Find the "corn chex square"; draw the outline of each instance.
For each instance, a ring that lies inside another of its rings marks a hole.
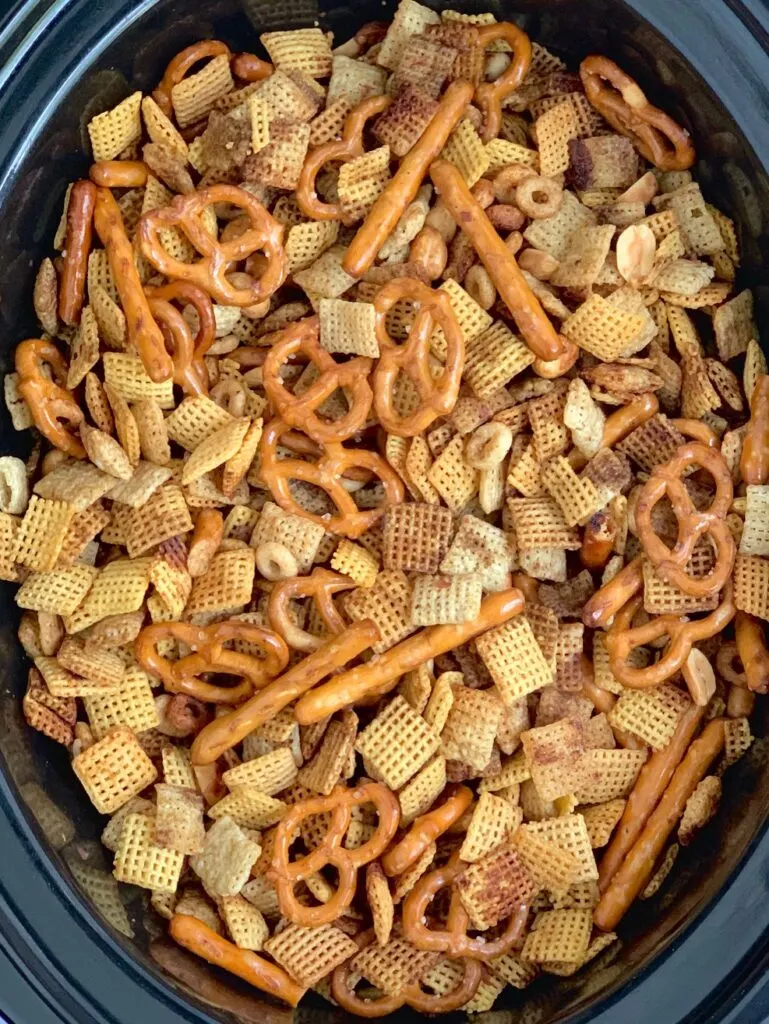
[[[453,528],[453,518],[450,510],[444,507],[424,503],[412,502],[393,506],[386,511],[385,518],[383,544],[383,562],[385,569],[395,569],[425,573],[436,573],[449,545]]]
[[[131,729],[125,726],[120,726],[113,729],[100,740],[73,759],[73,769],[95,807],[101,814],[112,814],[157,779],[157,771],[152,762],[145,753]]]
[[[563,323],[562,332],[567,339],[603,361],[610,362],[621,356],[625,350],[633,346],[646,328],[646,318],[639,314],[623,311],[598,294],[593,294]]]
[[[369,945],[357,955],[352,963],[353,969],[382,991],[389,995],[397,995],[407,986],[415,982],[440,959],[440,954],[415,948],[405,938],[394,934],[383,948],[376,944]]]
[[[141,91],[133,93],[112,109],[99,114],[92,118],[88,124],[88,129],[94,161],[113,160],[125,149],[140,138],[141,132],[140,110],[142,98]]]
[[[85,710],[94,736],[99,740],[116,726],[127,726],[138,734],[159,725],[159,716],[155,703],[149,677],[139,667],[133,666],[126,669],[124,677],[117,687],[111,688],[105,692],[84,697]]]
[[[503,843],[498,847],[468,866],[457,880],[456,885],[463,906],[470,917],[471,927],[485,930],[508,918],[523,903],[528,903],[539,887],[517,850],[510,843]]]
[[[449,760],[462,762],[477,773],[483,772],[491,760],[496,736],[503,710],[503,704],[493,692],[488,690],[475,690],[463,685],[452,685],[453,701],[440,736],[441,753]]]
[[[380,638],[371,648],[376,653],[381,653],[398,643],[415,631],[417,627],[411,624],[410,617],[412,586],[404,572],[400,570],[385,571],[379,574],[371,587],[357,589],[343,603],[351,620],[359,621],[371,618],[379,628]]]
[[[511,706],[516,699],[536,691],[553,682],[553,672],[536,639],[531,626],[525,616],[520,615],[476,638],[476,649],[494,680],[498,694],[505,705]]]
[[[265,949],[301,986],[308,987],[316,984],[333,971],[335,967],[354,956],[359,948],[352,938],[333,925],[324,925],[314,928],[290,924],[264,944]]]
[[[464,456],[464,442],[461,435],[456,435],[437,457],[428,472],[427,478],[452,512],[460,512],[476,494],[479,482],[479,472],[467,463]]]
[[[503,590],[507,586],[508,574],[515,566],[515,543],[512,535],[473,515],[466,515],[461,517],[457,531],[440,565],[440,572],[446,574],[474,574],[479,576],[484,590],[491,592]]]
[[[508,505],[514,524],[519,551],[540,548],[556,548],[564,550],[577,550],[580,546],[580,538],[577,530],[568,524],[558,504],[549,497],[509,498]]]
[[[201,850],[190,858],[190,866],[201,879],[211,896],[236,896],[248,880],[253,866],[260,854],[262,848],[250,839],[231,818],[224,816],[216,821],[208,830]]]
[[[479,399],[487,398],[533,363],[535,356],[528,346],[501,321],[497,321],[480,334],[470,339],[466,345],[466,356],[463,376]]]
[[[65,630],[70,633],[78,632],[108,616],[118,615],[138,611],[142,604],[149,585],[149,577],[152,564],[152,558],[121,558],[107,564],[100,569],[86,597],[74,612],[64,619]]]
[[[537,915],[531,930],[527,935],[521,955],[522,959],[539,963],[550,961],[561,961],[571,963],[583,961],[588,949],[592,927],[592,914],[591,910],[571,909],[544,911]]]
[[[426,626],[474,621],[480,613],[482,594],[482,581],[479,575],[431,575],[421,574],[415,579],[412,594],[411,621],[413,625]]]
[[[403,697],[397,695],[374,719],[358,737],[355,747],[363,756],[367,772],[378,781],[384,782],[390,789],[397,790],[406,784],[437,750],[441,739],[428,723],[410,707]]]
[[[595,749],[585,750],[580,761],[580,781],[573,793],[579,804],[597,804],[628,796],[647,757],[646,750],[614,749]]]
[[[613,727],[634,734],[655,750],[661,750],[668,745],[682,716],[692,703],[687,693],[670,683],[646,689],[625,689],[608,715],[609,721]]]
[[[251,602],[255,573],[255,554],[252,548],[236,548],[215,554],[205,576],[194,578],[192,590],[186,609],[187,616],[207,612],[218,612],[241,608]]]
[[[177,890],[185,855],[157,844],[155,833],[155,824],[152,818],[140,813],[128,814],[123,824],[115,859],[114,875],[117,880],[149,889],[155,892],[173,893]]]
[[[334,298],[322,298],[319,302],[320,341],[322,348],[331,353],[353,354],[375,358],[379,358],[379,347],[375,330],[376,316],[373,304],[365,302],[351,302]]]
[[[226,817],[233,821],[242,828],[259,830],[277,824],[285,811],[286,803],[263,793],[258,787],[249,785],[238,785],[234,790],[211,807],[208,812],[209,817],[216,820]]]
[[[598,880],[598,872],[585,821],[581,814],[567,814],[537,822],[530,822],[524,827],[527,831],[540,837],[571,853],[579,862],[580,872],[574,879],[575,883]]]

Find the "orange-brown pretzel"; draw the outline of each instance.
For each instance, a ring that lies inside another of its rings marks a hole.
[[[301,698],[295,708],[295,715],[300,724],[310,724],[359,701],[384,694],[393,689],[400,677],[442,654],[469,641],[481,633],[502,624],[523,611],[524,600],[520,590],[512,589],[488,595],[484,600],[478,618],[460,624],[435,626],[425,629],[403,641],[364,665],[344,672]]]
[[[313,440],[320,444],[337,443],[348,439],[365,425],[373,400],[373,394],[367,378],[372,366],[372,359],[358,356],[340,364],[320,345],[318,317],[311,317],[291,324],[279,333],[264,362],[262,374],[263,385],[275,411],[286,423],[302,430]],[[304,393],[296,395],[287,390],[282,381],[281,370],[290,359],[299,354],[315,366],[319,374]],[[330,420],[319,417],[317,409],[339,388],[346,389],[350,408],[340,419]]]
[[[605,56],[593,55],[583,60],[580,66],[580,75],[589,102],[619,133],[627,137],[644,158],[663,171],[682,171],[692,166],[696,158],[694,147],[688,132],[660,109],[650,104],[638,84],[614,62]]]
[[[79,180],[73,184],[67,206],[65,243],[59,295],[59,316],[64,323],[71,326],[79,323],[84,297],[89,251],[91,247],[94,213],[96,202],[96,188],[91,181]]]
[[[475,93],[475,103],[482,111],[484,118],[481,135],[483,142],[487,143],[499,135],[502,123],[502,104],[508,95],[519,87],[530,67],[532,55],[532,47],[529,37],[513,23],[503,22],[477,28],[478,41],[480,46],[485,49],[490,43],[500,39],[509,44],[512,51],[511,63],[505,72],[494,82],[485,82],[477,86]]]
[[[447,790],[445,800],[439,806],[416,818],[406,835],[390,850],[381,858],[381,865],[386,875],[393,877],[403,873],[424,853],[428,846],[460,819],[473,802],[473,793],[467,786],[455,785]]]
[[[187,570],[190,576],[194,578],[205,575],[210,567],[211,562],[219,547],[224,535],[224,517],[219,509],[203,508],[198,514],[192,536],[189,543],[189,550],[187,556]]]
[[[97,185],[108,188],[137,188],[146,185],[148,174],[148,167],[143,161],[127,160],[106,160],[94,162],[89,169],[89,178]]]
[[[181,622],[160,622],[145,627],[136,638],[134,646],[136,657],[144,670],[162,681],[168,692],[183,693],[203,701],[227,704],[238,704],[251,695],[254,689],[263,686],[282,671],[288,662],[289,652],[284,640],[273,631],[242,621],[229,620],[208,626],[198,626]],[[172,662],[158,652],[158,643],[168,639],[174,639],[194,648],[194,652]],[[224,644],[234,640],[257,644],[264,652],[263,658],[224,648]],[[199,677],[207,672],[242,677],[240,684],[228,687],[206,682]]]
[[[364,1018],[377,1018],[387,1016],[406,1005],[422,1014],[446,1013],[462,1007],[473,998],[483,977],[484,969],[480,962],[464,958],[458,961],[463,971],[462,978],[453,989],[442,995],[431,995],[424,991],[419,981],[407,985],[396,995],[381,995],[374,999],[362,998],[356,994],[353,978],[352,959],[334,969],[331,980],[331,992],[336,1002],[348,1012]],[[363,949],[376,940],[372,929],[354,937],[359,949]]]
[[[259,58],[255,54],[244,52],[233,56],[231,63],[231,70],[234,76],[246,82],[256,82],[264,80],[273,73],[274,69],[272,64]]]
[[[315,220],[337,220],[349,225],[355,220],[344,213],[340,204],[323,202],[318,196],[316,190],[316,179],[322,168],[329,162],[347,162],[364,155],[363,130],[368,119],[385,110],[391,102],[390,96],[381,95],[367,98],[352,110],[345,121],[341,139],[330,141],[310,150],[306,157],[295,192],[295,196],[300,209],[308,217]]]
[[[753,692],[764,694],[769,690],[769,652],[767,648],[763,625],[758,619],[742,611],[736,611],[735,632],[737,651],[744,667],[747,686]]]
[[[242,307],[261,303],[270,298],[285,280],[287,269],[285,253],[282,245],[284,229],[251,193],[234,185],[219,184],[184,195],[176,195],[171,204],[145,213],[139,220],[135,239],[140,250],[158,271],[173,279],[187,281],[198,286],[220,303]],[[223,242],[212,235],[201,218],[205,209],[217,203],[227,203],[242,210],[251,224],[242,234]],[[185,263],[171,256],[162,245],[160,233],[169,227],[177,227],[183,232],[202,258],[191,263]],[[251,257],[256,251],[265,255],[263,274],[250,287],[236,288],[227,278],[233,264]]]
[[[220,967],[241,978],[258,989],[296,1007],[306,990],[300,986],[280,967],[248,949],[242,949],[220,935],[199,919],[190,915],[174,914],[169,925],[170,935],[182,946],[213,965]]]
[[[429,288],[415,278],[395,278],[380,288],[374,299],[376,332],[381,354],[373,376],[375,408],[381,424],[390,433],[403,437],[411,437],[421,433],[436,419],[451,412],[457,400],[465,356],[464,338],[447,293]],[[395,304],[402,300],[407,300],[417,305],[417,312],[404,344],[397,344],[389,335],[386,324],[387,314]],[[420,399],[415,411],[405,416],[398,415],[394,407],[394,391],[396,380],[404,373],[415,387]],[[431,371],[430,339],[435,326],[440,326],[446,339],[446,355],[441,373],[435,378]]]
[[[389,237],[403,213],[416,196],[432,162],[437,158],[447,142],[449,136],[463,116],[473,96],[473,84],[458,79],[450,84],[440,101],[431,120],[416,143],[402,160],[396,173],[375,202],[351,243],[343,260],[343,269],[353,277],[360,278],[372,266],[385,240]]]
[[[261,477],[278,504],[286,511],[303,516],[322,525],[330,532],[355,539],[378,520],[387,506],[401,503],[404,499],[404,486],[399,476],[379,454],[363,449],[345,449],[341,443],[333,442],[325,445],[321,459],[315,464],[298,459],[280,458],[277,450],[283,434],[290,430],[290,425],[276,417],[266,426],[260,442],[261,463],[260,468]],[[341,478],[351,467],[361,467],[374,473],[382,482],[385,496],[383,505],[376,509],[362,510],[356,505],[351,494],[344,488]],[[291,479],[304,481],[323,489],[336,505],[337,513],[328,518],[308,512],[297,503],[292,494],[290,484]]]
[[[642,424],[652,418],[659,410],[659,402],[654,392],[648,392],[635,399],[627,405],[620,408],[606,418],[602,440],[602,447],[611,448]],[[588,460],[576,447],[569,452],[568,460],[573,468],[578,471],[586,466]]]
[[[692,442],[679,448],[674,457],[666,464],[655,469],[641,491],[635,509],[636,530],[645,552],[661,577],[687,594],[696,597],[706,597],[718,592],[731,574],[736,554],[735,538],[724,521],[733,500],[733,485],[730,471],[721,453],[699,442]],[[707,510],[698,512],[683,482],[684,471],[696,464],[712,476],[716,485],[715,497]],[[672,549],[654,532],[651,521],[652,510],[665,495],[669,499],[678,522],[678,537]],[[715,566],[706,577],[694,578],[687,574],[684,568],[689,561],[695,546],[702,536],[709,536],[715,548]]]
[[[467,866],[455,851],[447,865],[435,869],[422,876],[408,895],[403,906],[403,934],[418,949],[442,953],[456,958],[464,957],[485,962],[503,955],[521,943],[529,912],[529,903],[522,903],[509,920],[502,934],[490,941],[481,936],[471,937],[467,934],[470,918],[463,906],[457,890],[452,891],[445,928],[433,928],[428,925],[428,909],[440,890],[453,885]]]
[[[681,670],[694,644],[714,636],[726,627],[735,615],[731,579],[724,588],[722,603],[707,617],[691,622],[686,617],[673,614],[661,615],[635,628],[631,627],[632,619],[642,605],[642,598],[638,596],[629,601],[616,615],[612,628],[606,635],[606,642],[612,673],[624,686],[640,689],[658,686],[672,677]],[[635,648],[649,644],[665,636],[669,637],[669,643],[663,656],[653,665],[641,668],[631,665],[628,660],[630,654]]]
[[[574,365],[580,354],[580,348],[563,336],[559,336],[564,347],[561,356],[553,360],[535,359],[532,365],[532,370],[539,376],[545,379],[556,379],[566,374]]]
[[[27,339],[18,345],[15,352],[15,365],[19,378],[19,392],[28,405],[36,427],[56,448],[76,458],[84,458],[86,453],[81,441],[64,424],[77,431],[85,416],[70,391],[64,387],[67,377],[67,367],[63,356],[52,341],[39,339]],[[53,380],[44,371],[45,365],[51,369]]]
[[[208,375],[204,357],[216,339],[216,322],[211,299],[206,292],[189,282],[177,280],[160,287],[145,288],[151,311],[160,325],[166,339],[173,346],[174,380],[187,394],[208,394]],[[189,324],[170,303],[173,299],[193,306],[198,315],[199,325],[196,337],[192,338]]]
[[[347,626],[332,600],[334,594],[350,589],[356,585],[351,578],[317,566],[309,576],[297,576],[276,582],[270,594],[267,609],[267,617],[272,629],[281,635],[290,648],[307,653],[318,649],[323,645],[325,638],[316,636],[301,628],[293,621],[289,609],[289,604],[293,600],[309,597],[314,600],[318,613],[330,635],[342,634]]]
[[[224,43],[217,40],[203,40],[185,48],[176,55],[167,66],[161,81],[152,94],[153,99],[165,114],[169,117],[173,116],[172,95],[173,87],[181,82],[191,68],[201,60],[230,53],[229,47]]]
[[[276,887],[282,915],[296,924],[306,927],[315,927],[333,922],[347,910],[355,895],[358,868],[378,858],[394,835],[399,822],[400,810],[397,795],[380,783],[371,782],[352,788],[337,786],[330,795],[311,798],[289,807],[276,829],[273,857],[268,877]],[[305,906],[296,899],[294,887],[328,865],[332,865],[338,873],[338,887],[329,900],[318,906]],[[290,849],[302,821],[309,817],[330,813],[331,821],[321,844],[305,856],[291,863]],[[378,825],[370,839],[356,850],[344,849],[343,842],[350,823],[352,808],[372,803],[378,813]]]
[[[107,253],[110,266],[126,319],[128,342],[136,348],[150,378],[156,382],[167,380],[173,373],[173,362],[166,348],[163,333],[151,314],[136,267],[134,249],[127,236],[120,208],[111,191],[97,186],[94,225]]]
[[[279,712],[325,677],[347,664],[379,639],[379,630],[371,620],[365,620],[353,624],[342,633],[324,640],[321,646],[270,683],[230,714],[216,718],[205,726],[194,741],[191,752],[193,764],[203,765],[212,763],[224,752],[241,741],[247,734],[276,716]]]
[[[689,418],[674,418],[669,421],[674,428],[682,435],[712,448],[720,448],[720,439],[712,427],[702,421]]]
[[[461,230],[467,235],[502,299],[513,317],[524,340],[536,357],[546,361],[557,360],[564,354],[565,342],[558,334],[524,277],[512,253],[489,219],[484,209],[470,191],[460,171],[450,162],[442,159],[435,162],[430,169],[430,175],[438,193]]]
[[[603,569],[612,553],[618,530],[616,520],[608,512],[600,511],[590,517],[584,528],[580,553],[580,560],[585,567],[593,572]]]
[[[588,600],[583,609],[582,620],[587,627],[595,629],[605,625],[643,588],[643,555],[638,555],[621,570],[615,577],[602,587]]]
[[[765,484],[769,479],[769,375],[760,375],[756,383],[750,401],[750,418],[744,440],[740,462],[740,470],[744,482],[749,485]]]

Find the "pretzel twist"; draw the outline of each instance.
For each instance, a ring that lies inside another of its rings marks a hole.
[[[701,443],[708,447],[715,448],[720,448],[720,439],[712,427],[702,421],[689,418],[682,417],[668,420],[672,426],[684,436]]]
[[[204,59],[225,54],[230,55],[229,47],[224,43],[217,40],[203,40],[183,49],[169,63],[159,84],[152,94],[153,99],[165,114],[169,117],[173,117],[172,92],[173,88],[182,81],[188,72],[195,64]]]
[[[174,371],[173,380],[188,394],[208,394],[208,375],[204,358],[216,339],[216,322],[212,303],[208,294],[200,288],[188,282],[177,280],[159,287],[145,287],[151,310],[160,324],[166,340],[172,342]],[[192,305],[198,315],[199,323],[198,332],[193,340],[187,321],[170,305],[173,300]]]
[[[650,104],[638,83],[607,57],[594,55],[586,58],[580,65],[580,76],[589,102],[618,132],[628,138],[643,157],[663,171],[679,171],[688,169],[695,162],[696,154],[689,133],[662,110]]]
[[[172,279],[186,281],[201,288],[219,303],[243,307],[261,303],[270,298],[285,280],[287,272],[286,256],[282,244],[284,229],[249,192],[235,185],[219,184],[184,195],[176,195],[170,205],[149,211],[140,218],[136,233],[136,241],[139,248],[156,270]],[[250,225],[243,233],[226,241],[220,241],[209,232],[201,218],[205,209],[217,203],[228,203],[242,210]],[[162,244],[160,233],[171,226],[181,230],[202,258],[190,264],[171,257]],[[249,287],[238,288],[228,281],[227,274],[233,269],[231,265],[246,259],[258,252],[264,254],[264,271]]]
[[[84,415],[72,394],[64,385],[67,377],[67,367],[63,356],[52,341],[40,339],[28,339],[18,344],[15,353],[15,367],[19,377],[19,392],[28,405],[36,427],[47,439],[56,448],[75,458],[85,458],[85,450],[79,438],[74,434],[84,420]],[[51,368],[53,380],[44,371],[45,365]]]
[[[687,594],[696,597],[707,597],[721,590],[732,571],[736,555],[734,538],[725,521],[733,499],[733,485],[730,471],[720,452],[699,442],[693,442],[679,448],[675,456],[665,465],[657,467],[641,490],[635,512],[637,534],[649,559],[661,577]],[[702,512],[697,510],[683,482],[683,472],[694,464],[705,470],[715,479],[716,494],[710,507]],[[664,496],[668,497],[678,521],[678,537],[672,549],[654,532],[651,521],[652,510]],[[684,571],[696,544],[704,536],[709,536],[715,548],[715,563],[711,572],[704,578],[693,578]]]
[[[292,600],[308,597],[312,598],[322,621],[331,635],[337,635],[344,632],[346,625],[333,600],[333,594],[353,588],[356,584],[351,578],[317,566],[309,576],[297,576],[276,582],[270,594],[267,607],[267,617],[272,629],[284,638],[290,649],[306,652],[315,651],[323,645],[325,639],[314,635],[296,625],[290,616],[289,605]]]
[[[260,442],[261,463],[260,470],[262,478],[278,504],[286,511],[303,516],[321,525],[330,532],[355,539],[378,520],[387,506],[401,503],[404,499],[404,487],[400,478],[384,459],[375,452],[361,449],[345,449],[339,442],[330,442],[324,446],[322,456],[316,464],[298,459],[280,458],[277,451],[282,435],[290,430],[290,425],[276,417],[266,426]],[[353,466],[369,470],[382,481],[385,494],[383,506],[375,509],[362,510],[357,507],[352,496],[345,488],[341,478]],[[291,479],[304,481],[323,489],[336,505],[337,513],[328,518],[308,512],[297,503],[291,492],[290,483]]]
[[[134,249],[127,236],[120,209],[111,191],[97,186],[94,225],[107,253],[111,269],[126,318],[128,341],[138,352],[148,374],[153,381],[160,382],[173,376],[173,362],[166,348],[162,331],[152,316],[136,267]]]
[[[283,639],[273,631],[243,621],[230,620],[207,626],[198,626],[181,622],[160,622],[144,627],[136,639],[134,646],[137,659],[144,670],[162,681],[168,692],[183,693],[203,701],[226,704],[238,704],[281,672],[288,663],[289,651]],[[194,652],[173,662],[158,652],[158,643],[168,639],[174,639],[194,648]],[[223,648],[232,639],[258,644],[264,652],[264,658]],[[209,683],[200,678],[204,673],[213,673],[243,677],[239,684],[229,687]]]
[[[374,399],[368,379],[373,360],[359,356],[339,364],[319,343],[319,318],[312,317],[292,323],[282,331],[267,354],[262,371],[263,385],[274,409],[284,422],[301,430],[319,444],[338,443],[348,439],[365,425]],[[287,390],[281,379],[281,371],[286,362],[300,354],[317,368],[319,375],[302,395],[296,395]],[[345,415],[335,420],[322,419],[316,410],[339,388],[346,389],[350,408]]]
[[[445,800],[439,806],[415,819],[406,835],[390,850],[382,857],[381,864],[386,875],[392,877],[402,874],[423,854],[427,847],[459,820],[472,803],[474,794],[467,786],[449,786]]]
[[[96,203],[96,188],[91,181],[79,180],[72,185],[66,212],[65,246],[61,276],[59,298],[59,316],[65,324],[73,326],[79,323],[83,306],[89,254],[92,238],[94,214]]]
[[[507,69],[496,81],[479,84],[475,91],[475,103],[482,111],[484,118],[481,136],[483,142],[487,143],[499,135],[502,124],[502,104],[509,94],[519,88],[530,67],[532,55],[532,47],[529,37],[513,23],[503,22],[477,28],[478,44],[484,49],[491,43],[500,39],[509,44],[512,51],[511,63]]]
[[[412,437],[423,432],[436,419],[451,412],[457,400],[465,358],[464,338],[455,316],[448,294],[430,288],[413,278],[396,278],[381,287],[374,299],[376,333],[381,354],[374,373],[374,403],[380,423],[390,433],[403,437]],[[415,303],[418,309],[405,343],[399,346],[389,335],[386,324],[387,314],[394,305],[404,299]],[[406,374],[421,399],[415,411],[405,416],[399,415],[394,407],[394,389],[400,373]],[[443,368],[436,378],[431,371],[430,339],[436,325],[441,327],[446,340],[447,349]]]
[[[681,670],[694,644],[715,635],[723,630],[735,616],[731,579],[724,588],[722,603],[706,618],[690,622],[686,617],[673,614],[661,615],[635,628],[631,628],[632,619],[642,605],[642,597],[634,597],[616,615],[612,629],[605,635],[612,673],[625,686],[636,689],[645,689],[661,685]],[[670,641],[663,656],[655,664],[642,668],[635,667],[628,663],[628,656],[635,648],[649,644],[666,636]]]
[[[354,223],[355,219],[346,214],[339,203],[326,203],[319,198],[316,191],[316,179],[323,167],[330,162],[348,162],[363,155],[364,151],[363,133],[366,122],[372,117],[384,111],[391,103],[391,97],[383,95],[367,98],[353,109],[346,118],[341,139],[330,141],[310,150],[305,159],[295,192],[295,196],[300,209],[307,217],[316,220],[336,220],[348,225]]]
[[[756,382],[750,401],[750,417],[743,444],[740,462],[740,470],[744,482],[749,485],[765,484],[769,479],[769,375],[761,375]]]
[[[380,783],[371,782],[352,788],[337,786],[329,796],[320,796],[301,801],[288,809],[276,829],[272,862],[267,877],[275,884],[282,914],[296,924],[307,927],[315,927],[333,922],[347,910],[355,894],[358,869],[380,856],[394,835],[401,817],[397,795]],[[296,885],[327,866],[332,865],[338,873],[338,887],[329,900],[318,906],[308,907],[298,901],[293,890]],[[290,862],[290,849],[302,821],[308,817],[330,813],[331,821],[322,843],[297,861]],[[372,802],[378,814],[378,825],[373,835],[360,848],[349,850],[344,848],[343,841],[350,823],[352,808]]]

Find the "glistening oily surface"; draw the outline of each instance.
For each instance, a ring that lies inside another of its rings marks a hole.
[[[589,56],[576,74],[512,25],[435,12],[406,0],[389,26],[368,26],[339,49],[318,29],[261,36],[270,63],[210,40],[178,56],[151,97],[136,93],[89,124],[94,160],[89,179],[74,183],[34,295],[41,336],[21,341],[5,393],[17,428],[35,427],[45,443],[29,464],[2,459],[2,577],[20,583],[21,640],[33,663],[23,709],[30,724],[72,751],[74,772],[101,814],[117,880],[143,886],[177,942],[294,1005],[310,987],[355,1013],[380,1016],[406,1004],[423,1012],[488,1010],[506,986],[525,987],[541,972],[567,976],[606,949],[631,902],[657,891],[676,856],[717,809],[721,773],[750,747],[749,713],[769,680],[763,621],[769,617],[769,390],[732,222],[704,199],[692,177],[693,141],[607,59]]]

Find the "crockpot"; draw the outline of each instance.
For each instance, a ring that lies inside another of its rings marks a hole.
[[[10,587],[4,583],[0,647],[0,1012],[11,1024],[172,1024],[219,1021],[288,1024],[293,1014],[183,952],[164,937],[163,922],[147,911],[146,891],[117,885],[98,837],[102,824],[69,768],[66,751],[26,728],[20,709],[26,669],[15,635],[16,612]],[[259,32],[319,24],[344,41],[364,22],[391,16],[389,0],[322,6],[315,0],[64,0],[28,0],[12,6],[0,30],[0,359],[6,372],[15,343],[35,331],[30,293],[35,269],[50,247],[67,182],[84,174],[89,163],[86,122],[136,89],[150,91],[173,54],[199,38],[219,37],[238,50],[258,49]],[[621,926],[620,941],[571,979],[543,978],[523,993],[507,989],[494,1011],[493,1024],[592,1020],[598,1022],[763,1021],[769,1013],[769,834],[765,821],[769,803],[769,728],[759,702],[752,751],[727,773],[721,810],[698,841],[680,855],[673,874],[656,898],[634,907]],[[537,40],[574,63],[589,52],[607,53],[638,78],[649,97],[691,129],[698,149],[697,177],[709,199],[738,221],[745,283],[754,287],[762,308],[769,221],[769,9],[759,0],[446,0],[442,5],[495,13],[500,20],[513,18]],[[308,1024],[344,1016],[319,999],[296,1012]],[[0,443],[3,453],[23,454],[28,439],[16,435],[3,414]]]

